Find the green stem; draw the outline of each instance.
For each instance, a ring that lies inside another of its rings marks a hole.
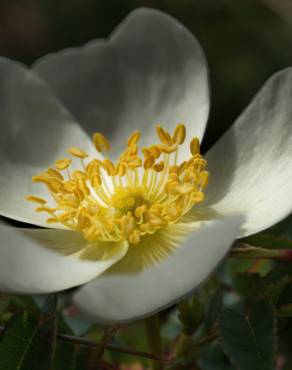
[[[175,349],[174,356],[176,358],[182,357],[183,356],[188,352],[190,345],[191,340],[191,336],[186,334],[182,333],[179,338],[178,342]]]
[[[152,353],[158,356],[161,356],[162,352],[162,344],[161,337],[160,322],[158,314],[156,314],[149,317],[144,320],[147,338],[149,349]],[[151,360],[151,370],[162,370],[164,369],[164,365],[162,363],[155,360]]]

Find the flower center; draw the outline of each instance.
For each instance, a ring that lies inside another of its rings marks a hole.
[[[156,129],[160,142],[151,146],[142,148],[141,153],[138,147],[140,134],[137,130],[129,137],[125,151],[121,154],[116,163],[107,158],[102,160],[95,158],[90,158],[84,150],[74,147],[68,149],[69,153],[80,160],[80,170],[70,170],[72,159],[64,158],[56,161],[54,166],[41,174],[33,177],[33,182],[45,183],[54,201],[54,207],[47,206],[47,200],[34,196],[27,196],[28,200],[38,203],[37,212],[45,212],[49,213],[48,223],[60,223],[68,228],[82,233],[88,241],[114,241],[127,240],[132,244],[138,244],[144,235],[154,233],[158,230],[176,222],[196,204],[204,200],[204,190],[208,181],[209,174],[205,169],[207,164],[200,153],[199,138],[193,138],[190,144],[190,158],[181,163],[177,161],[179,146],[185,141],[186,129],[183,124],[178,124],[172,136],[159,125]],[[98,152],[105,154],[109,151],[110,145],[107,139],[100,133],[95,133],[92,138]]]

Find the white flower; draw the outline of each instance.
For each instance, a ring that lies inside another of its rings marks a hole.
[[[61,223],[47,224],[45,213],[36,211],[24,198],[29,194],[48,200],[47,188],[31,182],[31,178],[65,156],[68,147],[83,148],[91,159],[98,154],[89,137],[98,130],[109,137],[112,147],[113,157],[117,158],[130,134],[138,129],[141,133],[141,144],[146,147],[156,142],[154,125],[161,122],[171,134],[179,121],[187,124],[187,136],[178,153],[178,162],[190,157],[188,144],[194,136],[202,139],[205,130],[209,109],[208,73],[204,55],[196,39],[175,19],[156,10],[140,9],[133,12],[111,36],[109,41],[93,41],[81,48],[70,49],[42,58],[29,70],[24,65],[0,58],[0,170],[0,215],[48,228],[44,229],[19,229],[0,223],[0,290],[21,293],[47,293],[85,284],[76,291],[73,298],[77,306],[96,321],[109,322],[132,320],[152,313],[172,304],[188,294],[206,279],[226,254],[234,239],[258,232],[281,220],[291,212],[292,198],[292,69],[287,69],[278,73],[269,80],[245,112],[205,156],[210,179],[203,202],[196,204],[190,213],[164,226],[145,236],[132,233],[131,219],[124,223],[130,230],[129,235],[123,238],[117,230],[117,241],[110,241],[113,234],[106,229],[102,238],[90,232],[86,234],[69,229]],[[73,160],[70,168],[71,174],[78,161]],[[59,168],[66,168],[66,162],[59,162]]]

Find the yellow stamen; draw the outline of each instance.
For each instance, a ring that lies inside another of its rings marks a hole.
[[[200,148],[199,139],[196,137],[194,137],[191,142],[190,145],[190,150],[192,155],[195,156],[195,155],[200,153]]]
[[[88,155],[84,150],[83,150],[79,148],[75,147],[70,147],[68,150],[69,153],[76,157],[83,159],[89,156]]]
[[[47,203],[48,202],[44,199],[36,196],[29,195],[31,196],[26,196],[26,200],[37,203],[43,205]]]
[[[55,163],[56,168],[59,170],[63,170],[67,169],[70,165],[72,161],[69,159],[65,158],[63,159],[57,160]]]
[[[102,153],[107,152],[110,150],[110,144],[106,137],[100,133],[95,133],[93,136],[93,142],[95,146],[97,151]]]
[[[127,146],[115,163],[107,158],[103,160],[95,159],[84,161],[89,155],[81,149],[74,147],[69,148],[69,152],[74,156],[81,159],[81,168],[70,173],[68,168],[71,163],[70,159],[64,158],[55,162],[56,169],[50,168],[45,172],[33,177],[33,181],[42,183],[46,185],[55,203],[51,208],[44,199],[30,195],[26,199],[40,204],[36,212],[45,212],[49,213],[48,223],[59,223],[73,230],[80,232],[90,242],[98,241],[107,242],[113,242],[127,240],[132,245],[139,246],[147,235],[152,235],[166,227],[175,223],[196,204],[204,200],[204,190],[208,182],[209,174],[206,170],[206,162],[200,153],[200,147],[198,138],[192,138],[190,145],[190,158],[181,163],[177,163],[179,145],[183,145],[186,135],[186,129],[183,124],[179,124],[171,135],[159,125],[156,129],[161,142],[142,148],[141,155],[138,146],[140,132],[136,131],[130,136],[127,142]],[[110,150],[110,145],[106,138],[100,133],[95,133],[92,139],[98,152],[104,152]],[[64,176],[58,171],[67,170],[68,176]]]
[[[141,133],[139,131],[135,131],[129,138],[127,143],[128,147],[132,147],[132,146],[137,144],[141,136]]]
[[[163,143],[170,146],[173,144],[172,139],[169,133],[165,130],[159,125],[157,125],[156,128],[157,133],[162,143]]]
[[[176,143],[180,145],[183,144],[184,141],[186,136],[186,129],[184,124],[179,124],[176,128],[173,135],[173,139],[174,143]]]

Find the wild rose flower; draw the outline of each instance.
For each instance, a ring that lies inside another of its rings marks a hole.
[[[48,293],[79,286],[73,297],[75,304],[95,321],[109,322],[133,320],[148,315],[172,304],[188,294],[206,279],[222,259],[235,239],[258,232],[281,220],[291,212],[292,192],[292,124],[292,69],[286,69],[271,78],[243,114],[204,157],[199,151],[206,125],[209,109],[208,73],[204,55],[196,39],[172,17],[155,10],[139,9],[130,14],[107,41],[99,40],[91,42],[81,48],[70,49],[42,58],[30,69],[4,58],[0,58],[0,81],[1,143],[0,212],[3,216],[47,228],[21,229],[1,224],[0,263],[0,290],[21,293]],[[37,209],[24,199],[38,203]]]

